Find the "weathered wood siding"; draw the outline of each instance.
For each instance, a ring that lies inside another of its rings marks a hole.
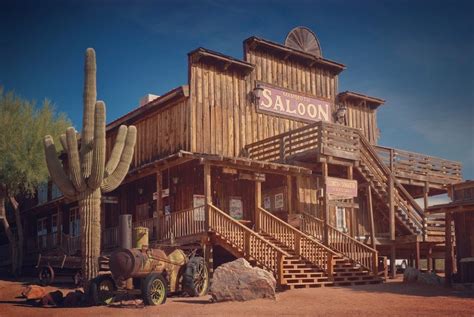
[[[370,107],[363,102],[354,103],[351,99],[351,101],[345,101],[347,109],[347,116],[346,114],[347,125],[351,127],[361,129],[364,136],[368,139],[371,144],[377,144],[379,137],[379,130],[377,126],[377,110]]]
[[[188,98],[181,101],[167,105],[148,115],[144,116],[140,116],[131,122],[127,122],[127,126],[132,124],[137,127],[137,140],[134,153],[134,157],[130,166],[130,170],[159,158],[175,153],[180,150],[189,150],[189,145],[187,135],[191,132],[189,131]],[[117,128],[112,131],[107,132],[107,158],[109,156],[117,134]]]
[[[337,89],[337,76],[325,69],[306,66],[302,63],[288,59],[286,60],[258,50],[249,50],[246,54],[246,61],[255,65],[255,69],[247,76],[236,70],[224,70],[220,67],[207,62],[191,62],[190,69],[190,116],[191,132],[189,136],[192,151],[197,152],[217,154],[228,156],[238,156],[245,145],[300,127],[307,124],[301,121],[283,118],[257,112],[256,107],[250,96],[258,81],[264,82],[303,93],[334,101]]]

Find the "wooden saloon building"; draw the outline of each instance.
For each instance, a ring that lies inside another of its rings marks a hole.
[[[444,227],[431,222],[415,199],[424,197],[425,205],[429,196],[445,193],[449,184],[461,181],[461,167],[459,163],[425,155],[377,145],[380,133],[377,123],[377,111],[385,103],[382,99],[350,91],[340,92],[337,79],[346,66],[322,56],[319,40],[307,28],[297,28],[290,32],[284,45],[256,37],[250,37],[243,42],[243,59],[234,58],[205,48],[198,48],[188,53],[188,82],[133,110],[107,126],[108,152],[121,124],[136,125],[138,132],[137,143],[129,174],[119,188],[103,198],[102,229],[102,250],[106,254],[118,246],[118,219],[120,214],[132,213],[134,226],[148,226],[152,245],[169,244],[195,246],[201,249],[211,267],[240,256],[274,273],[279,284],[290,288],[379,283],[379,258],[411,258],[419,266],[421,257],[444,257]],[[38,253],[59,252],[69,255],[79,255],[78,225],[80,221],[76,204],[54,194],[54,187],[50,184],[46,202],[24,210],[27,239],[26,251],[35,264]]]

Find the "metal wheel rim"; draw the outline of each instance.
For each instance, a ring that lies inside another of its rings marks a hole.
[[[201,262],[199,262],[196,272],[194,276],[194,283],[195,289],[199,296],[203,296],[202,292],[206,289],[208,281],[208,276],[207,267]]]
[[[164,283],[159,279],[157,278],[152,281],[150,289],[150,296],[153,302],[153,303],[158,304],[162,303],[164,299],[166,291],[166,289]]]
[[[99,300],[100,302],[108,304],[112,302],[113,298],[113,292],[114,288],[113,283],[108,279],[106,279],[101,281],[97,287]]]

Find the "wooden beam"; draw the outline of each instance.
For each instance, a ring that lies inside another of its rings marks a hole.
[[[325,161],[322,164],[322,181],[324,190],[323,191],[323,200],[324,222],[324,232],[323,234],[324,242],[327,246],[329,243],[329,198],[327,192],[327,185],[328,169],[328,165]]]
[[[428,248],[427,261],[427,268],[428,272],[431,272],[433,269],[432,261],[433,259],[432,255],[433,251],[433,248],[431,244],[430,244]]]
[[[452,281],[453,267],[453,258],[454,258],[453,254],[452,231],[451,227],[452,217],[451,213],[447,212],[445,216],[445,272],[445,282],[446,286],[450,286]]]
[[[262,206],[261,184],[261,182],[259,181],[255,181],[255,210]],[[257,212],[254,212],[253,216],[256,230],[258,231],[260,229],[260,225],[259,220],[257,216]]]
[[[371,244],[372,248],[376,249],[375,242],[375,237],[374,218],[373,210],[372,197],[372,193],[371,188],[369,185],[367,188],[367,203],[369,214],[369,221],[371,240]]]
[[[392,176],[390,176],[389,179],[389,220],[390,238],[393,242],[395,239],[395,211],[394,190],[394,181]]]
[[[206,204],[205,207],[205,226],[207,232],[209,229],[209,227],[210,205],[212,204],[212,199],[211,178],[211,166],[208,164],[204,164],[203,168],[204,170],[204,192]]]
[[[396,259],[396,248],[395,244],[392,244],[390,248],[390,278],[393,279],[396,277],[396,267],[395,263]]]
[[[420,254],[420,242],[416,241],[415,244],[415,265],[416,269],[420,270],[421,269]]]
[[[293,189],[292,176],[288,175],[287,178],[287,189],[288,187],[287,193],[288,209],[288,213],[291,214],[293,213]]]

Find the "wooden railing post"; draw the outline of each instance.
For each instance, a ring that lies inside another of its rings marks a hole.
[[[328,252],[327,252],[327,273],[329,277],[333,277],[334,271],[334,261],[333,254]]]
[[[373,272],[376,277],[378,274],[378,253],[376,252],[374,253],[373,254],[373,259],[372,257],[373,263]]]
[[[251,248],[250,237],[250,231],[245,231],[244,234],[244,252],[245,256],[250,257]]]
[[[279,141],[279,150],[280,160],[281,162],[285,162],[285,155],[286,157],[285,148],[285,142],[284,137],[281,137]]]
[[[277,279],[277,283],[278,285],[282,285],[283,283],[283,254],[282,254],[278,252],[277,255],[276,271]]]
[[[298,256],[302,255],[301,254],[301,235],[299,233],[295,233],[294,235],[295,247],[295,251]]]
[[[259,232],[261,230],[260,217],[260,209],[262,205],[261,188],[261,182],[259,181],[255,181],[255,212],[254,217],[255,217],[254,221],[255,225],[255,231]]]
[[[206,200],[205,207],[205,231],[208,233],[209,229],[210,207],[212,203],[212,199],[211,180],[211,167],[209,164],[205,164],[204,167],[204,188],[205,202]]]

